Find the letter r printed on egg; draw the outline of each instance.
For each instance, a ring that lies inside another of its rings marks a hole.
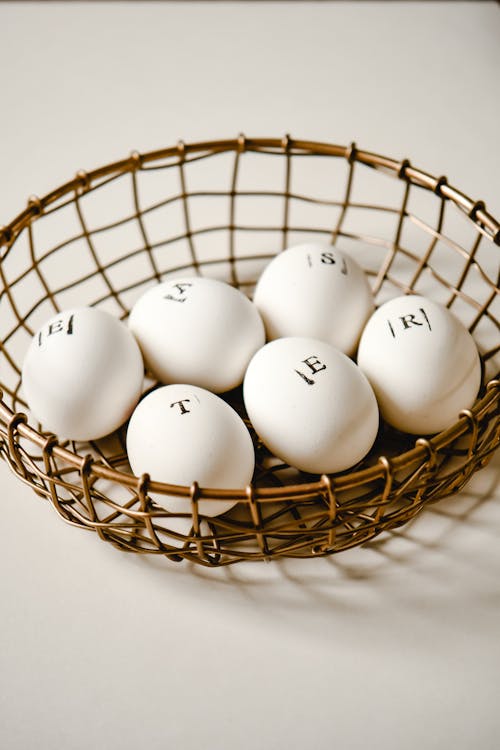
[[[387,323],[393,339],[397,337],[397,331],[399,332],[411,330],[416,327],[420,328],[427,325],[428,330],[432,331],[431,323],[425,310],[422,306],[417,313],[409,313],[400,316],[394,320],[387,319]],[[418,318],[418,313],[421,313],[421,319]]]

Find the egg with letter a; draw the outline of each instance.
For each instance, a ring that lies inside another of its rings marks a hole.
[[[147,473],[152,480],[176,485],[191,486],[195,481],[202,487],[221,489],[243,489],[251,482],[255,463],[253,444],[247,428],[235,410],[219,397],[205,389],[188,384],[172,384],[158,388],[147,395],[137,406],[130,420],[127,433],[127,453],[132,470],[138,476]],[[160,506],[173,513],[191,513],[189,498],[157,493],[148,493]],[[208,516],[215,516],[225,512],[233,506],[236,501],[208,500],[199,501],[199,513]]]
[[[144,366],[139,347],[125,324],[107,312],[91,307],[79,307],[58,313],[48,320],[33,337],[23,363],[22,379],[23,391],[31,411],[47,431],[54,432],[61,439],[86,440],[98,439],[112,432],[127,420],[139,399],[143,385]]]
[[[326,341],[350,356],[354,353],[364,324],[374,309],[373,295],[365,273],[352,257],[333,246],[312,243],[295,246],[281,252],[266,266],[257,283],[254,295],[254,302],[263,317],[268,340],[291,336],[306,336]]]
[[[379,403],[381,414],[388,423],[399,430],[413,434],[432,434],[447,429],[457,420],[462,409],[469,409],[475,401],[481,383],[481,367],[479,354],[471,334],[452,312],[438,303],[420,295],[405,295],[390,300],[377,309],[367,324],[361,338],[358,353],[358,364],[371,382]]]
[[[285,337],[270,342],[254,355],[248,367],[243,386],[244,401],[250,419],[256,431],[266,446],[279,458],[302,471],[319,474],[342,471],[355,465],[370,451],[378,431],[378,408],[373,391],[365,376],[352,360],[333,346],[320,340],[302,337]]]
[[[247,364],[252,356],[265,342],[264,326],[256,307],[242,292],[226,283],[214,279],[199,277],[185,277],[165,281],[150,289],[135,303],[129,318],[129,325],[140,346],[147,366],[155,377],[162,383],[191,383],[218,393],[225,392],[241,384]]]

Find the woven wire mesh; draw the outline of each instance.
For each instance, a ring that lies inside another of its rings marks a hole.
[[[461,489],[476,470],[486,464],[500,441],[499,392],[499,264],[500,226],[480,201],[473,201],[448,183],[413,167],[408,160],[398,161],[348,146],[284,139],[250,139],[240,135],[238,139],[176,146],[148,154],[133,153],[129,158],[77,176],[43,198],[31,197],[25,210],[0,231],[1,262],[0,371],[0,452],[17,476],[48,500],[67,523],[96,531],[100,538],[124,550],[165,555],[176,561],[186,559],[209,566],[280,557],[306,557],[329,554],[364,543],[381,532],[406,523],[426,505]],[[249,295],[262,268],[280,249],[311,239],[339,244],[361,263],[370,278],[378,304],[400,293],[425,293],[446,305],[467,325],[480,348],[484,382],[474,407],[457,415],[456,424],[437,436],[410,437],[382,424],[375,446],[361,463],[343,474],[315,476],[301,473],[270,454],[254,432],[244,410],[240,388],[224,396],[247,422],[254,442],[257,466],[251,486],[233,491],[165,485],[131,473],[125,450],[125,427],[105,439],[88,443],[63,442],[30,419],[23,396],[21,373],[23,357],[34,331],[53,313],[74,305],[91,304],[125,319],[139,294],[168,276],[195,274],[226,280]],[[198,510],[201,500],[234,499],[238,504],[224,516],[205,519]],[[150,499],[149,492],[184,496],[185,512],[172,515]]]

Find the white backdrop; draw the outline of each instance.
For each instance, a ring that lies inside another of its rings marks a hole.
[[[375,544],[328,559],[255,565],[208,571],[125,555],[62,523],[50,508],[0,466],[1,511],[0,578],[0,744],[8,750],[164,747],[197,748],[351,748],[493,750],[499,743],[500,455],[459,496],[439,503],[383,546]],[[349,143],[398,158],[406,157],[432,174],[442,174],[472,197],[484,200],[493,215],[500,216],[499,120],[500,11],[496,3],[286,3],[4,3],[0,4],[0,225],[22,209],[29,194],[42,194],[81,170],[139,151],[209,137],[282,135]]]

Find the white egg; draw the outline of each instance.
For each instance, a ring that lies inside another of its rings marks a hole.
[[[304,337],[287,337],[268,343],[252,358],[246,374],[243,387],[245,405],[252,424],[263,441],[274,454],[289,464],[304,471],[318,474],[342,471],[353,466],[369,452],[376,438],[378,427],[378,408],[372,389],[366,378],[352,360],[328,343]]]
[[[30,409],[45,430],[56,433],[59,438],[79,440],[97,439],[110,433],[126,421],[140,397],[143,382],[144,366],[138,345],[126,325],[109,313],[90,307],[79,307],[56,314],[45,323],[34,336],[24,359],[22,377],[23,390]]]
[[[304,336],[323,340],[335,346],[348,355],[354,354],[364,324],[374,309],[373,296],[367,278],[362,269],[349,255],[333,246],[309,243],[292,247],[278,254],[265,268],[257,283],[254,295],[254,301],[265,323],[267,338],[271,340],[289,336]]]
[[[127,451],[131,468],[136,475],[149,474],[152,480],[172,484],[190,486],[196,481],[200,487],[223,489],[243,489],[251,482],[255,461],[252,439],[244,423],[237,413],[221,398],[206,390],[193,385],[173,384],[155,389],[139,403],[130,420],[127,433]],[[151,497],[162,507],[173,513],[191,513],[189,498],[150,493]],[[199,505],[200,514],[214,516],[225,512],[234,505],[234,501],[200,500]]]
[[[472,337],[465,327],[448,309],[425,297],[414,295],[396,297],[382,305],[371,317],[361,337],[358,354],[358,363],[370,381],[377,397],[382,415],[388,423],[400,430],[414,434],[432,434],[450,427],[458,418],[459,412],[472,406],[479,390],[481,378],[480,358]]]
[[[149,369],[163,383],[190,383],[220,393],[231,389],[241,384],[247,364],[255,351],[263,345],[265,338],[264,326],[256,307],[242,292],[221,281],[199,277],[189,277],[164,282],[149,290],[136,302],[130,314],[129,325],[140,346]]]

